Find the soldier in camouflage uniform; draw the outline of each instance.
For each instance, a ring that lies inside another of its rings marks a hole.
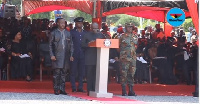
[[[133,90],[134,79],[134,75],[136,70],[136,46],[138,41],[138,37],[132,33],[133,31],[133,25],[130,23],[126,23],[125,26],[126,32],[119,38],[120,46],[120,62],[121,80],[122,92],[122,96],[127,96],[126,87],[127,83],[129,87],[128,97],[129,96],[136,96],[136,95]]]

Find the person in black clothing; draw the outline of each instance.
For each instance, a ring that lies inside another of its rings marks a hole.
[[[7,50],[5,50],[6,46],[5,47],[7,40],[6,38],[3,34],[3,32],[0,28],[0,80],[3,79],[1,80],[6,80],[6,78],[5,74],[6,70],[5,70],[6,68],[6,64],[7,60],[5,59],[7,59],[7,55],[5,51]]]
[[[15,32],[13,33],[13,37],[14,36],[12,41],[7,45],[8,51],[8,52],[11,56],[11,78],[15,79],[18,78],[22,77],[26,77],[27,82],[32,80],[32,53],[30,51],[30,47],[25,43],[21,41],[22,36],[21,35],[21,31],[19,30],[15,30]],[[26,56],[24,57],[21,56]]]
[[[154,59],[154,65],[157,66],[157,67],[159,71],[159,83],[164,84],[177,84],[177,80],[173,73],[173,68],[170,64],[169,60],[171,59],[167,56],[170,56],[168,55],[170,51],[170,46],[164,42],[160,42],[162,43],[158,46],[157,51],[157,56],[155,61]]]
[[[93,23],[91,26],[91,32],[89,32],[83,36],[82,40],[82,44],[81,44],[83,48],[85,55],[85,65],[87,80],[87,93],[89,96],[89,91],[95,91],[95,86],[96,74],[96,70],[97,54],[97,48],[93,47],[89,47],[89,43],[96,40],[97,39],[102,39],[104,38],[103,34],[99,31],[99,25],[97,23]]]
[[[198,58],[198,47],[196,43],[195,42],[190,45],[189,43],[188,46],[187,52],[189,56],[189,59],[185,60],[185,64],[183,64],[183,73],[187,83],[187,85],[196,84],[197,80],[196,82],[197,78],[197,68],[198,60],[197,62]],[[193,74],[193,78],[191,78],[191,71]]]
[[[113,60],[114,58],[114,61],[110,61],[109,66],[113,67],[113,70],[116,70],[116,79],[117,83],[118,83],[122,82],[120,80],[120,76],[119,63],[119,53],[117,49],[113,48],[112,47],[109,51],[109,59]],[[108,73],[111,74],[113,73]]]
[[[30,20],[28,18],[24,17],[23,24],[21,32],[22,36],[22,40],[25,40],[33,38],[32,37],[32,29],[30,24]]]
[[[49,38],[49,50],[52,62],[53,76],[53,82],[54,94],[57,95],[61,94],[66,95],[67,95],[66,91],[65,90],[65,84],[66,74],[67,70],[66,70],[70,60],[72,61],[73,59],[72,55],[74,50],[73,49],[73,45],[72,38],[70,32],[68,32],[65,28],[65,19],[61,18],[57,21],[58,28],[51,32],[51,34]]]
[[[145,39],[141,40],[141,38],[138,45],[138,48],[136,50],[137,55],[136,68],[135,78],[135,82],[141,84],[146,82],[149,81],[149,74],[147,65],[147,61],[145,60],[144,59],[145,55],[144,57],[145,53],[144,52],[146,46],[145,43],[146,40]]]

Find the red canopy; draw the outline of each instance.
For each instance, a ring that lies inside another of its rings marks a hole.
[[[93,9],[92,7],[93,3],[89,0],[82,0],[84,1],[76,0],[69,0],[63,1],[49,0],[43,1],[45,0],[26,0],[24,1],[25,9],[25,15],[29,15],[38,13],[51,11],[54,10],[74,9],[77,9],[89,14],[92,14]],[[133,7],[124,7],[116,9],[106,12],[103,13],[103,16],[105,16],[117,14],[126,14],[138,17],[142,17],[144,18],[156,20],[161,22],[165,22],[165,14],[171,9],[169,8],[154,7],[142,6],[137,6]],[[187,11],[185,11],[186,17],[189,17],[190,15],[191,14]],[[99,10],[98,8],[97,10]]]
[[[165,22],[165,16],[166,18],[165,14],[172,8],[166,8],[154,7],[142,6],[139,6],[135,7],[125,7],[112,10],[108,12],[103,13],[103,16],[105,16],[117,14],[126,14],[138,17],[142,17],[144,18],[156,20],[161,22]],[[190,13],[187,11],[184,11],[187,18],[188,17],[190,16]]]
[[[45,12],[54,10],[69,9],[77,9],[89,14],[92,14],[93,8],[93,2],[90,1],[92,0],[63,0],[65,1],[59,0],[24,0],[25,14],[25,15],[29,15],[37,13]],[[165,22],[165,15],[170,8],[153,7],[143,6],[136,6],[134,7],[124,7],[116,9],[106,12],[103,13],[103,16],[105,16],[117,14],[126,14],[139,17],[156,20],[161,22]],[[195,0],[186,0],[189,11],[184,11],[186,16],[187,17],[191,16],[193,20],[193,22],[198,33],[199,29],[199,21],[197,7],[197,3],[195,3]],[[97,10],[98,12],[100,8],[97,8]],[[100,7],[99,5],[98,7]]]
[[[89,14],[92,14],[92,4],[93,6],[92,2],[88,1],[89,0],[78,1],[72,0],[74,1],[65,1],[45,0],[47,1],[39,0],[26,0],[22,1],[24,2],[25,11],[25,15],[29,15],[38,13],[51,11],[54,10],[71,9],[77,9]]]
[[[67,10],[73,9],[75,8],[63,6],[55,5],[51,5],[49,6],[45,6],[37,8],[33,10],[27,14],[25,15],[29,15],[38,13],[47,12],[55,10],[64,10],[69,9]]]

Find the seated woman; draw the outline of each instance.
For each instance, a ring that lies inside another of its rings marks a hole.
[[[11,78],[15,79],[18,78],[22,78],[26,77],[26,81],[31,81],[32,79],[31,80],[32,74],[32,55],[29,48],[28,49],[28,44],[27,46],[26,42],[21,41],[22,36],[21,35],[21,31],[19,30],[15,30],[15,32],[13,32],[13,36],[12,34],[13,40],[10,41],[7,47],[8,48],[8,52],[11,56]]]

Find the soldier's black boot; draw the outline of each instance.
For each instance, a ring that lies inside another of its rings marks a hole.
[[[129,84],[129,89],[128,96],[137,96],[133,90],[133,86],[130,86]]]
[[[127,96],[126,87],[127,86],[122,86],[122,96]]]

